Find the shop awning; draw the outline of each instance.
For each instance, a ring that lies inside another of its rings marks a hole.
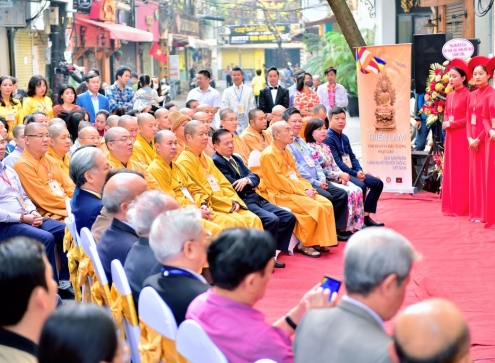
[[[82,25],[86,25],[98,27],[104,29],[108,31],[111,39],[115,39],[136,42],[153,42],[153,34],[145,31],[124,25],[120,24],[105,23],[83,18],[76,16],[75,21]]]

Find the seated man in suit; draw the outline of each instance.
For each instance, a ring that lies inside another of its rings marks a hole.
[[[256,189],[260,182],[260,178],[246,167],[242,160],[239,156],[233,154],[234,148],[232,135],[228,130],[222,129],[218,129],[212,136],[215,152],[212,158],[216,166],[233,186],[239,196],[246,204],[249,210],[258,216],[261,220],[263,225],[263,229],[271,233],[273,237],[277,242],[277,250],[287,252],[293,230],[295,226],[296,218],[291,212],[273,205],[256,193]],[[275,268],[281,268],[285,267],[285,263],[275,260]]]
[[[280,363],[293,362],[292,343],[290,335],[294,334],[297,325],[308,309],[324,310],[319,308],[331,307],[336,299],[329,302],[329,289],[315,288],[306,293],[295,307],[271,325],[266,323],[264,315],[252,307],[263,297],[274,266],[273,254],[276,248],[275,242],[269,233],[257,230],[236,228],[223,231],[208,248],[208,262],[214,286],[192,302],[187,311],[186,318],[198,322],[215,344],[225,355],[229,362],[254,362],[261,359],[270,359]]]
[[[90,122],[93,123],[95,122],[96,113],[100,110],[110,111],[109,106],[109,101],[107,97],[99,93],[100,86],[101,82],[100,80],[100,76],[95,73],[89,73],[86,78],[87,91],[82,94],[78,95],[76,103],[79,106],[85,109],[88,113],[90,117]]]
[[[144,280],[150,276],[159,273],[161,269],[161,265],[155,258],[149,244],[149,235],[153,221],[159,217],[162,213],[180,208],[179,203],[174,199],[168,195],[160,191],[147,191],[138,196],[127,213],[127,217],[130,223],[134,228],[139,237],[138,241],[133,244],[125,260],[124,269],[130,285],[136,308],[139,299],[139,295],[143,287]]]
[[[209,235],[202,226],[200,222],[201,214],[195,207],[188,207],[160,214],[152,224],[149,240],[150,245],[155,257],[161,263],[161,272],[147,278],[144,282],[143,287],[150,286],[154,288],[171,310],[178,325],[185,320],[188,306],[197,296],[207,291],[210,286],[200,274],[207,261],[206,250],[210,241]]]
[[[138,241],[138,236],[135,230],[130,224],[127,218],[127,213],[130,208],[131,203],[141,194],[147,190],[147,185],[145,180],[138,175],[127,173],[120,173],[110,178],[104,187],[102,201],[106,210],[113,215],[113,219],[110,225],[103,233],[97,247],[104,271],[111,286],[112,281],[111,272],[111,263],[114,259],[118,259],[124,265],[128,253],[134,243]]]
[[[289,95],[289,91],[283,87],[279,85],[279,75],[278,71],[276,67],[270,67],[267,72],[267,76],[268,84],[264,89],[260,91],[259,100],[259,108],[266,114],[269,121],[271,121],[272,117],[271,112],[274,106],[281,105],[288,109],[290,101]]]
[[[390,338],[385,331],[383,324],[394,316],[402,304],[410,276],[410,271],[417,254],[407,239],[393,230],[382,228],[369,228],[358,232],[351,237],[344,250],[344,278],[347,295],[342,298],[336,308],[313,310],[306,315],[298,328],[294,344],[295,362],[330,363],[353,363],[358,362],[391,363],[392,359],[389,353]]]
[[[0,265],[2,269],[0,276],[0,291],[2,291],[2,299],[0,299],[0,361],[4,363],[37,363],[37,348],[43,326],[47,318],[55,309],[57,301],[57,285],[52,277],[53,272],[45,254],[45,250],[41,244],[29,238],[18,236],[4,242],[0,243]]]
[[[376,222],[370,217],[370,213],[376,213],[377,203],[383,189],[383,182],[370,174],[366,174],[354,154],[348,137],[343,132],[346,125],[346,114],[344,109],[336,107],[327,112],[330,118],[330,129],[328,130],[327,137],[324,141],[330,148],[335,161],[341,170],[350,175],[350,181],[354,184],[359,186],[363,191],[365,217],[364,222],[364,226],[384,226],[384,223]]]
[[[411,305],[399,313],[395,321],[394,340],[395,352],[392,352],[395,363],[419,362],[424,363],[471,363],[470,351],[470,332],[465,319],[458,307],[448,300],[437,298],[433,298]]]
[[[93,224],[100,213],[102,206],[101,195],[106,176],[111,169],[111,165],[101,150],[93,146],[79,148],[71,160],[70,171],[70,176],[76,186],[71,203],[73,213],[75,220],[77,232],[80,233],[80,230],[85,227],[90,230]]]

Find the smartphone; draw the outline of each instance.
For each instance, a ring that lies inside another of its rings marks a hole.
[[[329,289],[330,293],[329,300],[331,299],[334,292],[337,293],[339,290],[341,285],[341,281],[338,280],[331,277],[327,275],[325,275],[322,279],[321,283],[321,287],[324,289]]]

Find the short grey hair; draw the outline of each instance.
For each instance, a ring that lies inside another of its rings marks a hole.
[[[156,259],[161,263],[165,263],[167,259],[179,253],[182,249],[185,242],[193,240],[198,241],[203,230],[201,223],[201,212],[196,208],[191,206],[167,212],[161,214],[152,224],[149,240],[150,246],[154,253]]]
[[[91,171],[93,169],[97,166],[97,160],[98,156],[103,155],[103,151],[98,148],[94,147],[84,147],[77,150],[73,155],[70,162],[69,173],[71,178],[77,187],[80,187],[86,183],[87,181],[84,176],[87,171]]]
[[[175,201],[174,199],[163,192],[158,190],[151,191],[147,191],[138,196],[131,206],[127,213],[127,218],[139,236],[145,236],[149,235],[153,221],[162,213],[176,208],[174,204],[173,208],[170,204],[171,201]]]
[[[105,185],[102,197],[102,203],[109,213],[118,213],[121,209],[121,204],[127,202],[131,202],[135,197],[134,193],[130,187],[128,183],[119,183],[109,190],[104,190],[108,184],[108,180]],[[128,175],[131,175],[126,172],[122,172],[121,174],[117,174],[124,178]],[[115,176],[114,174],[109,180]]]
[[[417,256],[411,244],[405,237],[390,229],[373,227],[374,228],[367,228],[354,234],[347,243],[344,253],[344,278],[347,292],[359,294],[366,296],[371,292],[390,275],[396,274],[400,285],[408,275],[411,269],[413,263]]]

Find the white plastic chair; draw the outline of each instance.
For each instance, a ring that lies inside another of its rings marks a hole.
[[[81,229],[80,238],[81,245],[83,248],[84,252],[91,260],[93,264],[94,270],[102,286],[108,285],[108,281],[99,256],[97,251],[96,244],[92,235],[88,228],[85,227]],[[107,300],[109,297],[107,295]]]
[[[196,322],[192,320],[185,320],[178,329],[176,347],[177,345],[177,351],[191,363],[228,363],[227,359],[217,346],[213,342],[201,326]]]
[[[262,359],[255,362],[256,363],[278,363],[270,359]]]
[[[70,213],[69,213],[67,218],[65,218],[65,223],[71,234],[73,238],[74,242],[76,246],[80,246],[80,237],[77,231],[74,214]]]
[[[123,267],[120,261],[116,259],[114,259],[111,264],[111,270],[113,285],[116,289],[119,294],[124,296],[133,294],[132,293],[128,280]],[[128,322],[124,316],[123,318],[125,335],[128,343],[131,350],[131,357],[133,363],[140,363],[141,361],[138,348],[138,345],[140,337],[140,330],[139,326],[133,326]]]
[[[248,160],[248,168],[256,167],[260,167],[261,166],[260,162],[261,152],[258,150],[253,150],[250,154]]]
[[[65,202],[67,214],[68,216],[72,213],[71,204],[71,199],[67,198],[66,197]]]
[[[138,309],[138,313],[139,319],[149,326],[151,328],[161,335],[167,338],[175,341],[177,334],[177,324],[174,316],[170,309],[158,294],[152,287],[145,287],[141,292],[139,296]]]

